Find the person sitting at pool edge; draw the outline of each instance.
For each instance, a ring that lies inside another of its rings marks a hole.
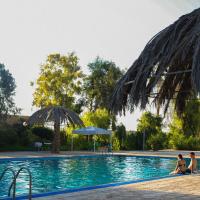
[[[192,151],[189,155],[191,159],[190,163],[187,169],[186,170],[187,173],[195,173],[197,170],[197,161],[195,157],[195,153],[193,152]]]
[[[186,170],[186,162],[183,158],[182,154],[179,154],[178,157],[178,159],[175,170],[170,174],[185,174]]]

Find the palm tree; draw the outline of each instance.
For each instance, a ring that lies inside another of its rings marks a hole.
[[[52,152],[55,153],[59,153],[60,147],[60,125],[64,123],[70,123],[73,125],[83,126],[83,122],[82,121],[76,113],[70,110],[60,106],[51,106],[47,107],[37,111],[29,118],[28,123],[28,124],[32,125],[35,124],[42,125],[47,122],[53,122],[54,126],[54,132],[53,147]]]
[[[113,93],[111,101],[111,110],[116,114],[124,112],[127,108],[131,111],[133,111],[137,105],[143,110],[152,98],[157,107],[164,106],[166,112],[172,99],[175,103],[175,108],[178,114],[181,115],[188,99],[195,99],[200,93],[200,8],[188,14],[182,16],[176,21],[157,34],[149,41],[136,61],[132,65],[126,73],[118,82]],[[157,92],[155,92],[155,88],[159,88]],[[156,85],[160,84],[159,87]]]

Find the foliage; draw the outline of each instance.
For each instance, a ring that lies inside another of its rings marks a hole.
[[[5,124],[1,124],[0,127],[0,146],[3,147],[8,147],[13,145],[14,146],[22,146],[27,147],[33,145],[33,144],[36,140],[37,142],[39,138],[31,132],[31,130],[23,126],[21,125],[23,124],[15,124],[11,126],[12,125]]]
[[[185,150],[200,150],[200,137],[196,136],[187,136],[182,133],[179,134],[175,133],[174,134],[169,136],[169,147],[174,148],[172,149]]]
[[[137,133],[135,133],[130,131],[126,133],[125,148],[127,150],[137,150],[142,149],[142,145],[141,148],[139,148],[138,141]],[[141,135],[140,133],[139,135]]]
[[[41,65],[40,74],[36,82],[36,88],[33,97],[34,97],[33,104],[38,107],[44,107],[52,105],[57,105],[62,106],[73,109],[74,108],[79,108],[78,112],[81,112],[81,108],[75,104],[75,95],[80,93],[81,89],[81,78],[83,77],[83,73],[78,65],[78,57],[74,53],[70,53],[67,55],[61,55],[58,53],[56,54],[50,54],[47,58],[45,63]]]
[[[1,125],[0,130],[0,146],[3,147],[11,145],[18,144],[19,142],[19,138],[16,132],[10,127],[5,125]]]
[[[200,137],[196,136],[191,136],[188,138],[187,139],[186,141],[187,145],[186,151],[188,148],[188,150],[192,150],[190,149],[195,150],[200,150]]]
[[[94,111],[89,112],[91,111],[89,111],[84,113],[82,117],[82,120],[86,127],[87,126],[93,126],[101,128],[108,129],[110,126],[111,121],[109,112],[105,109],[97,109]]]
[[[116,151],[120,150],[120,142],[118,138],[117,138],[115,134],[112,136],[112,150]]]
[[[183,129],[183,123],[181,119],[175,114],[174,114],[172,122],[169,127],[170,128],[169,131],[168,135],[169,145],[170,148],[180,149],[184,149],[186,147],[184,134]]]
[[[5,68],[4,64],[0,64],[0,121],[1,121],[5,120],[8,116],[8,114],[16,114],[20,112],[20,108],[16,108],[13,97],[14,97],[15,93],[16,86],[15,81],[11,73],[7,70]]]
[[[181,119],[183,123],[183,131],[185,135],[189,136],[191,135],[195,136],[200,136],[200,101],[198,100],[187,101],[186,107],[184,111]]]
[[[120,125],[116,127],[115,134],[115,135],[119,141],[120,149],[125,149],[125,145],[126,135],[126,129],[124,125],[122,124],[120,124]]]
[[[155,115],[150,112],[144,112],[141,117],[138,121],[137,130],[139,132],[145,132],[147,134],[152,134],[156,132],[160,132],[162,127],[162,118],[159,116]]]
[[[32,133],[40,138],[41,138],[42,141],[52,141],[53,139],[53,134],[54,134],[52,129],[47,128],[42,126],[33,126],[31,129],[31,131]]]
[[[170,148],[186,150],[199,150],[200,148],[200,121],[199,123],[200,117],[200,105],[199,101],[188,101],[184,112],[182,117],[181,118],[179,117],[174,113],[172,122],[171,123],[169,127],[169,131],[168,135],[169,145]]]
[[[161,132],[154,134],[150,135],[150,136],[147,141],[147,145],[153,150],[157,150],[164,149],[164,148],[166,145],[167,138],[166,134],[165,134]]]
[[[137,127],[137,132],[141,134],[144,134],[145,132],[146,147],[147,149],[151,149],[155,148],[155,144],[159,142],[164,135],[162,132],[162,126],[163,126],[162,122],[162,118],[159,116],[153,114],[149,112],[144,112],[139,120]]]
[[[90,73],[84,80],[84,90],[86,98],[86,103],[90,111],[95,110],[98,108],[104,108],[109,109],[110,101],[110,97],[117,81],[122,75],[123,73],[120,69],[120,68],[116,66],[114,62],[101,59],[101,58],[97,57],[94,61],[94,62],[89,63],[88,66]]]

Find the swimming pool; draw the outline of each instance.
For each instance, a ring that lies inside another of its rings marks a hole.
[[[23,166],[29,168],[32,174],[33,180],[32,193],[35,194],[52,192],[63,191],[61,190],[71,189],[71,190],[84,187],[88,187],[106,184],[141,180],[167,176],[175,167],[176,159],[171,158],[149,157],[118,156],[78,156],[67,158],[45,158],[4,160],[0,160],[0,174],[7,167],[11,167],[16,170]],[[28,176],[25,171],[19,177],[17,183],[17,195],[28,195]],[[8,173],[0,185],[0,197],[6,197],[11,178],[11,174]]]

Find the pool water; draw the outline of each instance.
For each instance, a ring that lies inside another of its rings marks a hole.
[[[140,179],[147,179],[157,177],[162,177],[168,175],[175,167],[176,163],[176,159],[170,158],[148,157],[117,156],[90,156],[86,157],[58,158],[17,160],[0,161],[0,175],[6,167],[11,167],[16,170],[23,166],[29,168],[32,174],[33,181],[32,188],[32,193],[35,194],[56,191],[71,188],[76,188],[92,186],[119,182],[132,181]],[[17,195],[21,195],[28,194],[28,176],[26,172],[23,172],[17,180]],[[0,197],[6,197],[11,180],[11,174],[7,173],[5,177],[0,184]]]

